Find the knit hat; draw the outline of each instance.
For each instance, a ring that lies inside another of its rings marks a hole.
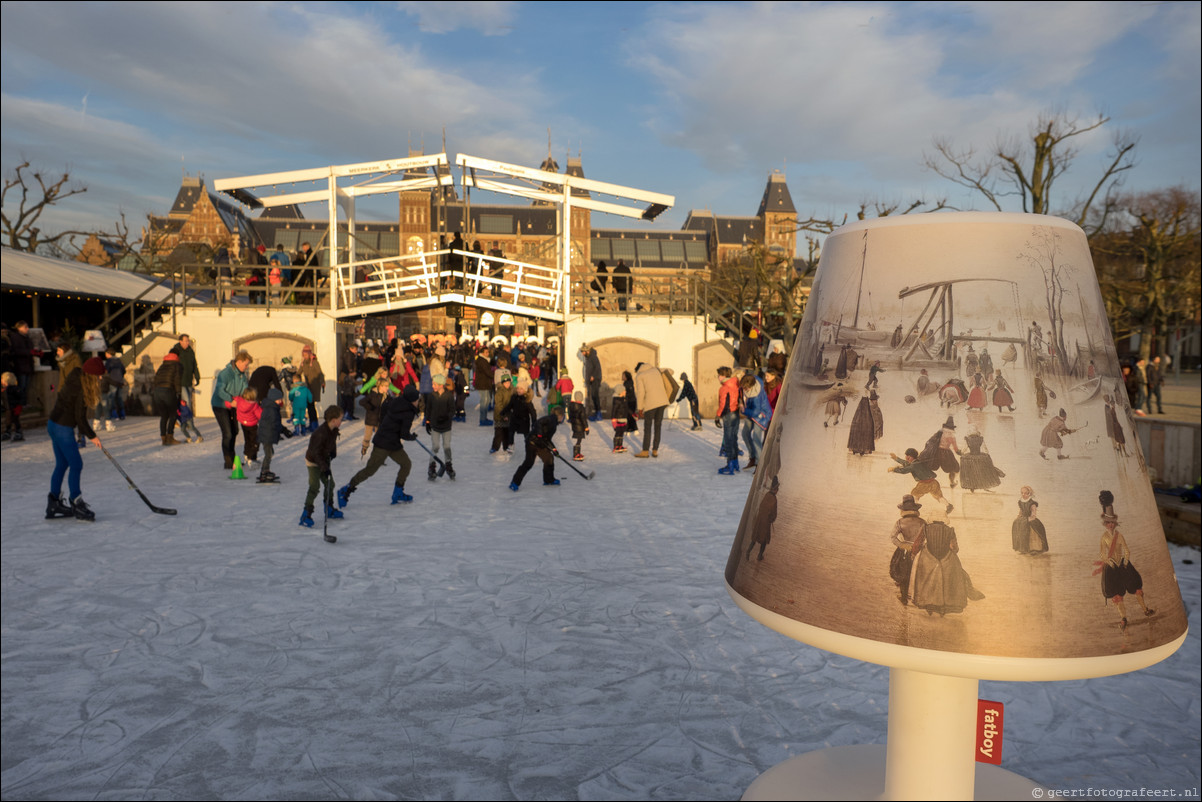
[[[446,378],[445,374],[440,373],[432,376],[432,381],[434,386],[440,386],[445,384]]]
[[[91,357],[83,363],[82,369],[84,373],[96,376],[101,376],[105,374],[104,361],[97,357]]]
[[[164,356],[163,361],[166,362],[179,362],[179,355],[173,352],[169,352]]]

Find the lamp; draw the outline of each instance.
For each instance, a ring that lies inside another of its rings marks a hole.
[[[80,351],[96,353],[106,350],[107,346],[103,333],[98,330],[87,330],[84,336],[84,340],[80,347]]]
[[[843,226],[828,237],[725,573],[728,590],[741,609],[766,626],[818,648],[891,667],[887,745],[841,747],[792,758],[756,779],[744,798],[949,798],[1028,796],[1035,784],[992,765],[975,766],[978,680],[1019,681],[1081,679],[1134,671],[1165,659],[1185,641],[1187,623],[1084,233],[1058,217],[1002,213],[943,213],[884,218]]]

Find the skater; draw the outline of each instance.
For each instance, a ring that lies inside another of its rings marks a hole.
[[[869,369],[869,377],[864,390],[870,390],[879,387],[878,374],[886,371],[881,366],[880,360],[875,360]]]
[[[338,385],[339,405],[343,408],[345,419],[350,421],[357,420],[353,413],[355,390],[359,383],[360,346],[358,342],[352,341],[347,344],[347,350],[340,354],[338,362]]]
[[[453,481],[456,477],[452,463],[451,436],[456,404],[453,381],[445,374],[439,373],[432,377],[433,390],[427,399],[425,412],[426,418],[425,428],[431,439],[431,449],[432,455],[428,469],[428,480],[433,481],[445,474]],[[443,458],[441,466],[435,458],[442,450]]]
[[[552,407],[562,407],[567,410],[574,397],[574,384],[567,370],[563,370],[559,377],[548,391],[548,412],[553,411]]]
[[[201,379],[196,354],[189,334],[180,334],[177,342],[170,350],[179,357],[181,380],[181,399],[186,401],[189,408],[196,411],[196,388],[200,385]],[[127,391],[125,380],[125,369],[120,357],[115,356],[106,362],[111,377],[115,383],[119,385],[116,402],[120,418],[124,419],[125,399]],[[193,428],[196,433],[194,442],[201,442],[204,438],[200,435],[193,418]],[[186,433],[181,427],[181,432],[186,438]]]
[[[491,360],[491,350],[486,346],[477,355],[474,362],[473,383],[478,399],[479,426],[493,426],[493,421],[487,417],[492,404],[495,390],[494,371]]]
[[[984,444],[984,439],[977,428],[973,427],[966,438],[966,443],[969,453],[961,455],[961,487],[975,493],[976,489],[990,490],[1001,484],[1001,479],[1005,477],[1005,473],[994,465],[992,458]]]
[[[623,371],[622,376],[623,381],[622,386],[628,411],[628,416],[626,422],[626,429],[628,434],[634,434],[639,431],[637,421],[641,411],[638,405],[637,397],[634,385],[633,374],[629,371]]]
[[[215,380],[211,403],[214,416],[221,430],[224,471],[232,470],[233,466],[238,428],[234,399],[244,391],[248,384],[247,369],[253,360],[249,353],[242,350],[219,372]]]
[[[999,369],[993,373],[993,379],[990,385],[993,391],[992,396],[992,404],[998,408],[1000,414],[1003,410],[1005,406],[1010,413],[1014,411],[1014,404],[1013,391]]]
[[[292,421],[294,428],[294,435],[300,435],[310,430],[310,425],[315,429],[316,421],[311,419],[306,423],[307,410],[312,406],[312,395],[307,385],[303,381],[299,381],[293,385],[288,394],[292,412]]]
[[[165,355],[154,377],[152,394],[155,410],[159,414],[161,442],[163,446],[172,446],[180,443],[174,437],[174,433],[181,396],[181,372],[178,354],[170,352]],[[96,420],[94,426],[99,424]]]
[[[1141,576],[1130,560],[1130,553],[1124,537],[1117,527],[1118,517],[1114,514],[1113,495],[1110,491],[1102,490],[1098,496],[1103,508],[1102,518],[1104,529],[1100,544],[1099,557],[1094,574],[1100,573],[1103,596],[1112,602],[1120,614],[1120,630],[1126,630],[1128,623],[1125,601],[1125,595],[1134,594],[1146,618],[1154,615],[1155,610],[1149,608],[1144,597]]]
[[[6,370],[0,377],[0,397],[3,401],[4,407],[4,431],[2,437],[3,441],[22,441],[24,437],[21,427],[19,414],[21,410],[19,382],[15,374]]]
[[[825,419],[823,428],[828,428],[839,424],[847,407],[849,391],[841,381],[823,397]]]
[[[337,496],[339,508],[345,507],[357,487],[373,475],[390,459],[398,466],[391,498],[391,504],[411,502],[414,498],[403,490],[411,468],[411,461],[403,448],[402,441],[415,441],[418,435],[411,432],[413,421],[421,413],[417,406],[420,396],[416,386],[410,383],[402,391],[390,385],[389,394],[383,401],[379,414],[379,425],[372,439],[373,447],[367,465],[355,474],[348,484],[339,489]]]
[[[634,385],[636,402],[644,421],[643,449],[634,456],[642,458],[657,457],[660,444],[663,418],[668,405],[674,401],[678,386],[668,370],[662,370],[649,363],[636,364]]]
[[[889,539],[896,547],[890,562],[889,572],[899,591],[899,599],[903,605],[909,605],[909,592],[915,547],[926,526],[926,521],[918,516],[922,505],[917,503],[913,495],[903,495],[901,504],[897,505],[902,517],[895,524]]]
[[[589,433],[588,417],[584,402],[584,393],[576,390],[572,397],[572,401],[567,404],[568,416],[571,426],[574,443],[573,452],[573,460],[582,462],[585,458],[582,453],[582,442]]]
[[[510,372],[504,368],[498,368],[495,373],[494,382],[494,417],[492,423],[494,427],[494,435],[489,454],[494,454],[501,450],[508,455],[513,444],[510,426],[509,405],[514,395]]]
[[[262,412],[262,408],[257,390],[249,384],[235,400],[236,418],[244,436],[243,465],[248,468],[253,467],[258,462],[258,429]]]
[[[1034,379],[1034,386],[1036,397],[1036,402],[1039,419],[1045,417],[1048,404],[1048,391],[1042,379],[1041,374],[1037,373]]]
[[[613,428],[613,440],[612,453],[624,453],[628,450],[624,445],[624,438],[627,431],[630,414],[629,406],[625,395],[615,392],[612,398],[611,407],[611,424]]]
[[[526,436],[526,457],[515,473],[509,487],[512,491],[517,492],[525,476],[533,466],[536,459],[541,459],[543,463],[543,485],[548,486],[559,486],[560,480],[554,477],[554,458],[558,453],[553,444],[553,438],[558,425],[562,420],[563,410],[558,408],[555,413],[547,415],[537,420],[531,432]]]
[[[83,465],[75,430],[98,448],[102,447],[99,437],[89,424],[89,414],[99,401],[101,378],[105,372],[103,361],[96,357],[92,357],[66,375],[47,423],[47,430],[55,458],[55,467],[52,475],[46,515],[47,519],[72,516],[79,520],[95,521],[95,514],[82,499],[81,475]],[[65,475],[68,482],[69,502],[62,497],[62,483]]]
[[[699,398],[695,389],[688,377],[687,373],[681,372],[681,388],[679,398],[689,403],[691,424],[692,422],[691,430],[698,430],[702,428],[702,423],[699,408]]]
[[[874,389],[867,397],[861,397],[851,422],[847,446],[851,453],[860,456],[873,453],[876,443],[883,434],[883,419],[880,427],[882,431],[878,434],[877,419],[880,418],[879,399]]]
[[[360,395],[359,404],[364,408],[364,430],[361,448],[361,457],[366,456],[379,423],[382,405],[389,391],[390,382],[387,370],[379,366],[371,378],[357,391]]]
[[[906,450],[904,459],[890,452],[890,457],[899,464],[886,469],[890,472],[912,475],[916,483],[910,494],[916,500],[928,494],[946,505],[945,514],[950,514],[954,506],[943,497],[936,473],[925,462],[919,461],[918,451],[912,447]]]
[[[10,433],[6,425],[5,434],[9,434],[12,441],[25,440],[20,419],[23,408],[28,402],[28,386],[34,372],[34,360],[33,349],[28,335],[29,327],[27,321],[21,320],[8,332],[9,356],[12,371],[16,380],[15,400],[10,400],[10,409],[12,429]],[[10,392],[10,399],[14,398]]]
[[[943,470],[948,474],[950,487],[955,489],[957,476],[960,471],[960,465],[956,457],[962,453],[958,445],[955,434],[956,427],[954,421],[953,416],[949,415],[941,430],[933,434],[927,441],[919,459],[934,470]]]
[[[927,523],[915,549],[917,554],[913,580],[913,605],[927,611],[928,615],[935,613],[942,615],[962,612],[967,606],[968,601],[979,601],[985,596],[975,589],[958,556],[959,547],[954,528],[940,521],[932,521]]]
[[[1038,503],[1033,496],[1033,489],[1029,486],[1023,486],[1020,491],[1020,498],[1018,502],[1020,512],[1012,524],[1012,549],[1021,554],[1039,554],[1048,552],[1047,529],[1038,517]]]
[[[282,419],[283,392],[274,386],[268,390],[266,399],[262,403],[257,432],[257,438],[263,449],[263,458],[258,479],[258,483],[270,483],[278,481],[277,475],[270,470],[274,449],[284,430]]]
[[[747,373],[740,380],[740,389],[744,402],[742,412],[742,436],[750,459],[744,469],[754,472],[763,444],[764,435],[771,421],[772,411],[763,384],[753,374]]]
[[[331,462],[337,455],[336,445],[343,412],[337,405],[331,405],[325,409],[323,417],[324,423],[316,428],[311,436],[305,456],[305,463],[308,470],[308,488],[299,525],[312,528],[315,522],[312,516],[314,509],[314,502],[320,489],[323,493],[323,501],[327,518],[340,519],[345,516],[331,504],[334,492],[331,468]]]
[[[306,345],[302,350],[302,363],[299,369],[300,378],[308,387],[311,397],[307,405],[309,424],[311,430],[317,428],[317,404],[320,403],[325,384],[325,376],[320,364],[311,346]]]
[[[1074,433],[1079,430],[1068,428],[1066,420],[1068,415],[1064,409],[1060,408],[1056,417],[1052,418],[1042,431],[1039,453],[1042,459],[1047,459],[1046,452],[1050,449],[1056,449],[1058,461],[1070,458],[1062,453],[1063,445],[1062,436]]]
[[[732,475],[739,471],[738,454],[738,434],[740,407],[740,392],[738,379],[734,377],[732,369],[727,366],[721,366],[717,371],[721,384],[719,391],[718,408],[714,424],[723,430],[722,446],[719,454],[727,460],[727,465],[717,471],[722,475]]]
[[[589,419],[595,422],[602,420],[603,416],[601,398],[602,366],[595,349],[584,343],[580,351],[583,364],[583,379],[586,386],[588,402],[593,410],[593,416]]]
[[[777,494],[780,486],[778,477],[773,474],[767,494],[762,498],[755,517],[754,528],[746,553],[745,559],[750,560],[751,554],[756,544],[759,544],[758,561],[763,561],[766,547],[770,542],[772,527],[777,517],[778,507]]]
[[[518,384],[514,390],[510,399],[504,410],[504,417],[508,420],[507,451],[511,450],[518,434],[528,437],[536,418],[536,413],[533,403],[533,395],[528,385]]]
[[[447,375],[447,383],[450,388],[454,398],[455,408],[453,422],[466,422],[466,404],[469,393],[466,380],[461,367],[457,362],[452,362]]]

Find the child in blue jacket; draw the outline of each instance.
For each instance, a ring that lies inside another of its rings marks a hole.
[[[313,396],[307,385],[303,382],[297,382],[289,392],[289,398],[292,408],[292,421],[297,435],[307,432],[306,421],[307,408],[313,403]],[[315,429],[317,421],[309,421]]]

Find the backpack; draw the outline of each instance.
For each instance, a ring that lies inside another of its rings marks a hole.
[[[675,402],[680,388],[671,373],[664,369],[660,374],[663,378],[665,390],[668,396],[669,405]]]

